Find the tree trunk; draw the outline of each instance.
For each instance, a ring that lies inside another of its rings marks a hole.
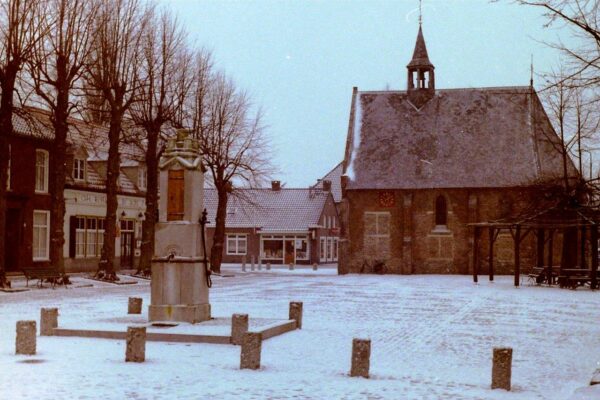
[[[68,124],[67,120],[69,103],[68,92],[68,87],[57,87],[58,91],[56,105],[54,109],[53,119],[53,123],[55,135],[54,146],[54,153],[52,158],[51,181],[53,185],[53,200],[51,209],[50,254],[51,262],[64,278],[65,271],[63,250],[65,241],[64,236],[64,227],[65,207],[64,190],[67,172],[66,167],[66,155]],[[61,74],[59,71],[59,75],[63,75],[66,71]]]
[[[5,76],[1,83],[0,116],[0,287],[7,287],[10,285],[6,278],[5,251],[6,229],[7,191],[6,183],[7,179],[9,153],[8,148],[8,136],[12,134],[13,130],[12,120],[13,106],[13,99],[14,89],[18,68],[12,65],[7,65],[5,71]]]
[[[215,222],[216,224],[213,237],[213,244],[212,244],[210,257],[211,261],[211,268],[215,273],[220,273],[220,268],[222,261],[225,236],[225,227],[227,208],[228,194],[227,185],[220,185],[216,187],[218,195],[218,202],[216,218]]]
[[[117,280],[114,263],[116,252],[115,248],[117,225],[118,221],[117,218],[118,200],[117,196],[118,188],[118,182],[120,170],[120,164],[119,147],[121,127],[123,113],[120,107],[113,107],[111,114],[111,119],[109,129],[109,148],[107,164],[106,195],[106,206],[105,229],[104,241],[102,258],[104,266],[104,279],[109,280]]]
[[[142,225],[142,235],[141,256],[137,272],[148,275],[151,270],[151,260],[154,253],[155,233],[156,216],[158,207],[158,139],[159,131],[155,132],[148,132],[148,142],[146,152],[146,164],[147,178],[146,195],[145,199],[146,205],[145,218]]]

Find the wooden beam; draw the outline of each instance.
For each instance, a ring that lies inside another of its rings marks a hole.
[[[597,286],[597,279],[598,257],[598,227],[599,226],[595,225],[591,227],[590,237],[592,253],[591,256],[591,272],[590,276],[591,280],[591,288],[596,290]]]
[[[489,235],[489,264],[488,268],[489,276],[489,281],[493,281],[494,279],[494,260],[493,262],[494,254],[494,242],[496,237],[495,234],[495,228],[491,227],[490,227],[488,231]]]
[[[473,247],[472,252],[473,252],[472,256],[473,264],[472,269],[473,267],[473,280],[476,284],[478,281],[478,272],[479,274],[478,265],[478,248],[479,242],[478,244],[479,234],[479,227],[475,226],[474,228],[473,241]]]
[[[514,237],[514,258],[515,256],[514,263],[514,287],[518,287],[520,283],[520,252],[521,232],[521,228],[518,224],[515,228]]]

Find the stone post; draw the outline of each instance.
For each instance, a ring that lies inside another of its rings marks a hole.
[[[492,379],[491,388],[495,389],[499,388],[511,391],[511,380],[512,358],[512,348],[493,348],[493,356]]]
[[[262,269],[262,264],[261,260],[258,260],[257,265],[258,272],[259,271],[263,270]]]
[[[245,254],[242,258],[242,272],[245,272],[246,268],[246,256]]]
[[[58,308],[41,308],[40,325],[40,336],[53,336],[53,329],[58,327]]]
[[[256,332],[246,332],[243,337],[240,360],[240,369],[260,369],[261,354],[262,338],[262,333]]]
[[[272,263],[268,262],[266,264],[266,269],[267,271],[271,270],[271,264]]]
[[[370,359],[371,347],[371,339],[360,339],[354,338],[352,348],[352,356],[350,376],[353,377],[360,377],[369,378]]]
[[[126,355],[125,362],[144,362],[145,360],[146,329],[146,327],[127,327],[126,348]]]
[[[317,271],[318,267],[318,264],[317,263],[313,263],[313,271]]]
[[[289,265],[289,270],[294,270],[294,265],[295,264],[291,263]]]
[[[27,321],[18,321],[16,325],[16,354],[29,355],[36,355],[36,321],[29,320]]]
[[[251,255],[251,271],[254,271],[255,269],[255,262],[254,255]]]
[[[142,306],[143,298],[129,297],[128,302],[128,314],[141,314],[142,310]]]
[[[295,320],[297,329],[301,329],[302,327],[303,302],[290,302],[289,305],[289,319],[291,320]]]
[[[241,345],[243,341],[243,336],[248,330],[249,322],[248,318],[248,314],[233,314],[232,317],[231,340],[231,343],[235,345]]]

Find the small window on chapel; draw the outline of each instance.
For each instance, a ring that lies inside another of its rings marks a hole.
[[[439,226],[447,226],[447,204],[446,199],[443,195],[439,195],[436,199],[435,206],[435,223],[436,227]]]

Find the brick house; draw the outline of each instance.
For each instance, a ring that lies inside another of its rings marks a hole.
[[[469,273],[473,234],[467,223],[492,220],[520,213],[540,193],[533,185],[562,177],[562,168],[559,150],[560,142],[532,85],[519,87],[435,89],[434,65],[429,60],[422,31],[419,27],[413,58],[407,66],[408,74],[407,91],[365,91],[353,90],[345,156],[343,163],[341,216],[342,222],[339,273],[359,272],[364,263],[372,265],[377,259],[385,262],[390,272],[403,274],[420,273]],[[512,267],[512,239],[509,234],[502,234],[495,242],[499,273],[509,273]],[[532,263],[532,243],[523,244],[523,263]],[[569,160],[569,175],[577,176],[577,171]]]
[[[16,272],[25,268],[49,266],[50,228],[52,224],[50,213],[54,190],[51,183],[49,169],[52,165],[54,133],[46,111],[28,106],[13,116],[14,134],[9,137],[10,160],[7,199],[7,230],[5,251],[7,272]],[[77,119],[71,119],[68,139],[69,148],[66,160],[68,174],[65,184],[65,218],[64,222],[65,242],[63,252],[66,272],[96,271],[103,242],[104,220],[106,211],[105,176],[108,145],[105,129],[87,124]],[[139,252],[139,240],[141,236],[141,222],[145,208],[145,169],[135,146],[124,144],[121,149],[122,159],[118,198],[119,207],[117,213],[119,220],[116,248],[116,265],[125,268],[133,267]]]
[[[244,260],[249,263],[253,260],[257,262],[276,264],[306,264],[336,262],[338,255],[339,219],[331,191],[314,188],[282,188],[279,181],[272,181],[272,188],[248,189],[236,189],[228,202],[226,222],[226,235],[223,258],[223,263],[240,263]],[[207,245],[211,247],[215,224],[215,218],[218,200],[216,190],[208,188],[205,192],[205,206],[208,212]]]
[[[49,266],[50,256],[50,213],[53,196],[53,186],[49,179],[52,153],[52,144],[53,136],[35,122],[16,114],[13,117],[13,134],[8,136],[9,152],[8,186],[7,197],[5,249],[6,271],[10,273],[37,266],[43,268]]]

